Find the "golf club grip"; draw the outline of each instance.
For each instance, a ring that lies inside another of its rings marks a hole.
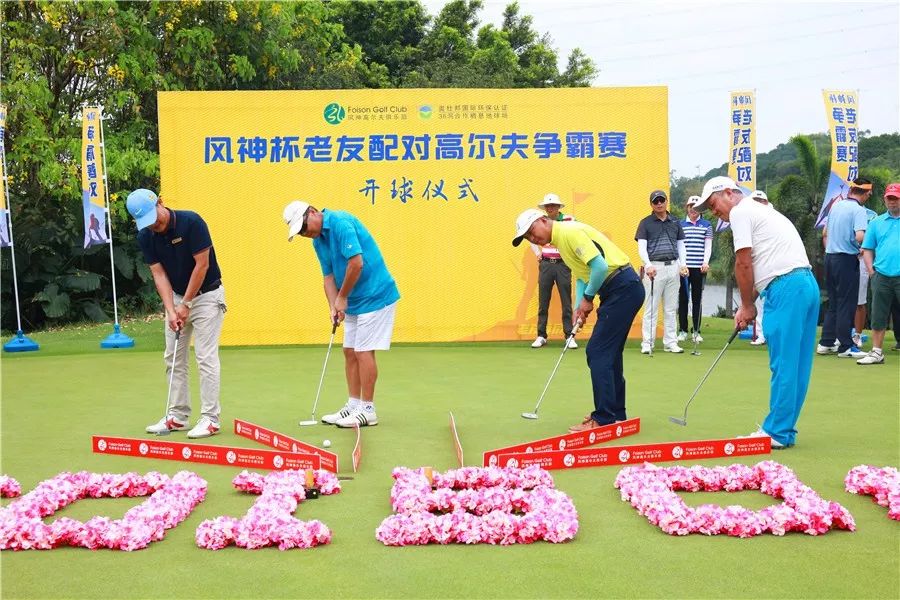
[[[738,335],[740,333],[741,329],[740,327],[736,327],[728,340],[727,344],[731,344]]]
[[[333,336],[337,333],[336,332],[338,326],[338,322],[336,320],[333,324],[332,332],[332,336]]]

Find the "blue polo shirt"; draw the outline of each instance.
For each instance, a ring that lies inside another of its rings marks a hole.
[[[867,230],[868,220],[865,209],[855,199],[846,199],[836,203],[829,212],[826,227],[827,234],[826,247],[826,254],[836,254],[840,253],[857,255],[861,246],[856,241],[855,232],[859,230]]]
[[[175,293],[184,295],[195,265],[194,255],[209,249],[209,267],[201,285],[201,289],[221,279],[221,274],[207,225],[197,212],[167,209],[170,214],[169,226],[165,232],[157,234],[148,227],[143,229],[138,233],[137,240],[147,264],[151,265],[159,263],[165,271]]]
[[[875,252],[874,268],[879,274],[891,277],[900,276],[900,217],[892,217],[888,211],[871,221],[865,235],[862,245],[863,249],[871,250]]]
[[[313,245],[324,276],[333,275],[338,289],[342,287],[349,258],[362,254],[363,266],[361,274],[348,299],[347,313],[355,315],[377,311],[399,300],[400,296],[396,283],[386,267],[384,260],[375,240],[359,219],[347,212],[323,209],[323,220],[321,234],[313,240]]]

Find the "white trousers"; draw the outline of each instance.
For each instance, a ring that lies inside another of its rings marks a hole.
[[[650,278],[645,274],[643,281],[646,297],[645,301],[642,328],[643,343],[653,345],[655,341],[656,330],[660,312],[660,301],[662,301],[663,327],[663,346],[669,346],[677,343],[677,325],[678,293],[680,281],[680,273],[676,260],[669,265],[656,261],[652,261],[651,265],[656,268],[656,274],[652,284]]]

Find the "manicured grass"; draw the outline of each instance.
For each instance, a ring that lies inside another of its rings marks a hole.
[[[323,520],[334,532],[333,544],[313,550],[204,551],[194,545],[194,530],[202,520],[224,514],[240,516],[256,498],[236,492],[229,483],[238,469],[91,454],[90,434],[143,437],[143,427],[159,418],[165,402],[161,322],[128,324],[126,331],[138,340],[135,350],[101,351],[97,345],[108,327],[32,335],[43,345],[39,353],[2,356],[2,473],[17,477],[25,490],[63,470],[167,472],[190,468],[209,481],[208,499],[162,541],[135,553],[62,548],[47,552],[3,552],[1,569],[3,598],[92,597],[256,597],[748,597],[897,597],[900,590],[900,526],[868,498],[844,493],[843,477],[855,464],[897,465],[900,450],[899,353],[889,352],[885,366],[859,367],[851,360],[818,356],[796,447],[767,457],[747,457],[747,464],[770,457],[787,465],[823,496],[849,508],[859,531],[746,539],[666,536],[622,502],[613,485],[617,466],[552,473],[559,487],[572,497],[580,515],[580,531],[573,542],[561,545],[386,548],[374,539],[374,530],[389,512],[390,470],[397,465],[453,468],[455,459],[447,426],[449,409],[456,417],[468,464],[479,464],[483,450],[561,433],[590,409],[590,386],[582,348],[567,353],[536,421],[525,421],[518,414],[532,408],[561,350],[561,339],[538,351],[526,344],[404,345],[379,355],[378,426],[364,430],[363,467],[341,494],[301,504],[298,518]],[[724,343],[730,323],[712,319],[700,357],[659,353],[653,359],[640,355],[635,342],[626,351],[629,415],[642,417],[642,432],[627,443],[728,437],[753,431],[764,415],[768,400],[767,351],[737,340],[692,404],[687,429],[668,424],[667,416],[677,414]],[[348,472],[353,433],[322,426],[300,429],[295,422],[309,415],[324,356],[324,347],[223,349],[222,405],[227,430],[236,416],[318,444],[328,437]],[[83,500],[56,514],[83,519],[99,513],[116,518],[142,499]],[[345,401],[342,356],[333,352],[319,413],[332,410]],[[685,495],[689,503],[714,502],[758,508],[772,503],[767,496],[746,493]],[[210,440],[216,444],[250,446],[254,443],[227,432]],[[730,464],[733,460],[718,459],[703,464]]]

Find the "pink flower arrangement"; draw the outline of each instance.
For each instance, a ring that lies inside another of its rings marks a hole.
[[[429,482],[422,469],[397,468],[393,472],[395,483],[391,491],[391,503],[396,514],[387,517],[376,530],[376,539],[389,546],[460,543],[467,544],[483,543],[505,545],[543,540],[558,543],[573,539],[578,530],[578,516],[571,499],[565,494],[555,489],[551,475],[536,465],[524,469],[491,467],[485,468],[467,467],[433,475],[433,482]]]
[[[649,463],[622,469],[615,480],[615,487],[620,489],[622,499],[629,502],[652,523],[671,535],[686,535],[692,533],[711,535],[724,534],[737,537],[750,537],[768,532],[778,536],[790,531],[798,531],[813,535],[823,534],[833,528],[855,531],[855,523],[851,514],[840,504],[824,500],[813,490],[799,481],[791,469],[773,461],[765,461],[752,466],[737,464],[719,467],[690,467],[676,466],[661,468]],[[759,490],[765,494],[784,500],[781,504],[754,511],[738,506],[723,507],[709,504],[689,508],[676,491],[724,491],[731,492],[746,490]]]
[[[163,539],[166,531],[182,522],[205,497],[208,483],[193,472],[181,471],[172,478],[154,471],[142,476],[136,473],[114,474],[100,474],[81,471],[76,473],[64,472],[37,485],[34,490],[0,510],[0,550],[50,549],[62,545],[80,546],[92,549],[106,548],[130,551],[144,548],[152,542]],[[128,510],[122,519],[113,520],[106,517],[95,517],[83,523],[74,519],[63,517],[47,525],[42,519],[83,498],[122,497],[137,497],[150,495],[145,502]]]
[[[845,479],[845,488],[849,493],[864,495],[871,495],[876,503],[888,508],[888,518],[895,520],[900,520],[900,473],[897,468],[889,467],[879,468],[867,465],[861,465],[851,469]]]
[[[19,496],[21,493],[21,488],[19,482],[13,478],[5,475],[0,475],[0,497],[4,497],[11,498]]]
[[[238,490],[261,495],[242,519],[224,516],[202,522],[197,528],[195,537],[198,547],[214,550],[222,549],[232,544],[245,548],[254,549],[277,544],[280,550],[295,548],[307,548],[330,543],[332,534],[328,527],[318,520],[305,522],[292,517],[300,502],[305,500],[306,472],[299,470],[274,471],[266,475],[243,471],[234,478],[232,483]],[[314,482],[321,496],[340,493],[340,484],[335,474],[321,469],[313,472]]]

